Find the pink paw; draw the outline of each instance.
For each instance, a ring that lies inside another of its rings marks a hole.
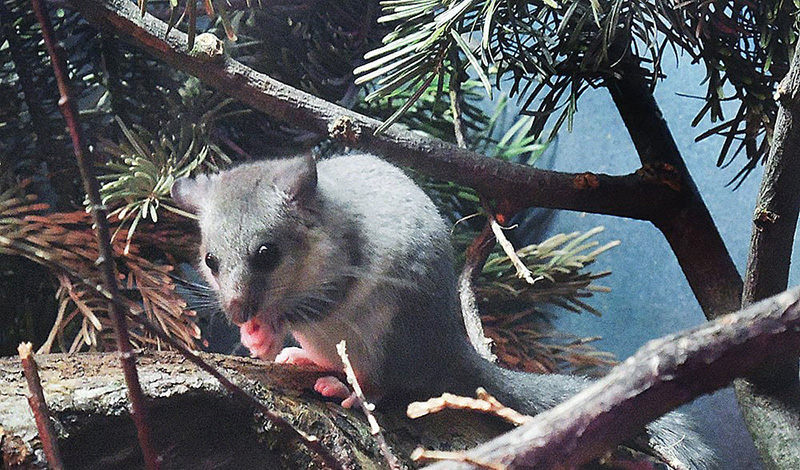
[[[332,376],[327,376],[318,378],[314,386],[315,391],[326,397],[334,397],[343,398],[342,406],[349,409],[355,402],[355,396],[350,391],[348,387],[337,378]]]
[[[298,347],[286,347],[275,358],[275,362],[296,365],[306,365],[319,366],[319,365],[308,351]]]
[[[267,322],[265,322],[258,318],[253,318],[240,325],[240,340],[243,345],[247,347],[253,357],[257,357],[264,360],[272,360],[277,353],[283,342],[283,335]]]

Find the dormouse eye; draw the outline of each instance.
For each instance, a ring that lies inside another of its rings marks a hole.
[[[205,260],[204,258],[205,263],[211,271],[213,275],[217,275],[219,271],[219,260],[216,256],[209,252],[205,256]]]
[[[265,272],[273,270],[278,264],[280,260],[280,254],[277,245],[273,243],[264,243],[258,247],[252,259],[252,265],[254,269]]]

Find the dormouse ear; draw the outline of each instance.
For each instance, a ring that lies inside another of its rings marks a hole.
[[[295,201],[302,202],[313,196],[316,190],[317,184],[317,175],[316,162],[311,154],[287,160],[286,164],[279,172],[275,174],[275,185],[289,196],[290,200]]]
[[[192,213],[196,214],[201,206],[209,188],[210,184],[210,179],[205,175],[199,175],[194,178],[186,177],[180,178],[173,183],[170,192],[172,198],[177,205],[182,209]]]

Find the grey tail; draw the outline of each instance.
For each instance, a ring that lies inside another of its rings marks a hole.
[[[464,355],[469,358],[463,369],[467,373],[458,378],[460,385],[451,387],[455,392],[472,396],[477,387],[483,387],[503,404],[525,414],[534,415],[551,408],[577,393],[592,382],[588,379],[583,377],[557,374],[534,374],[504,369],[474,353]],[[682,411],[673,411],[646,426],[646,433],[643,432],[641,438],[626,444],[659,457],[674,470],[713,470],[718,468],[718,462],[712,451],[697,432],[691,419]]]

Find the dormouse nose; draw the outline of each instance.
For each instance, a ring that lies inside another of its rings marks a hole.
[[[249,314],[244,307],[244,303],[241,297],[234,297],[227,301],[224,308],[228,316],[232,321],[238,325],[246,322],[249,318]]]

